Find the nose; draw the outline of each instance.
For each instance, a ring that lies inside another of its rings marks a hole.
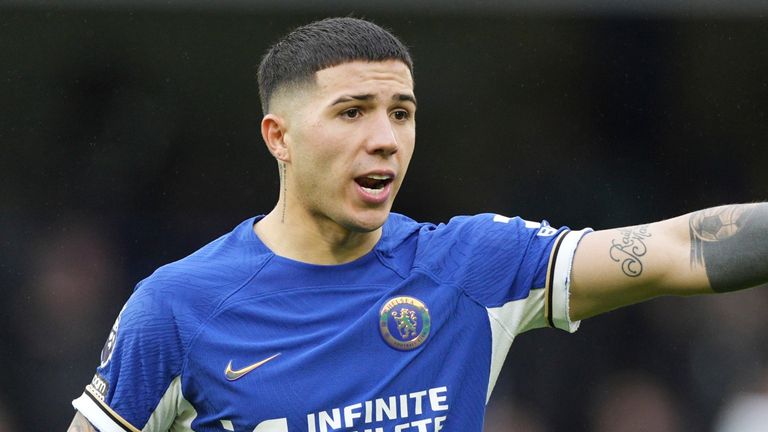
[[[388,113],[384,112],[375,115],[369,125],[369,130],[367,146],[367,151],[372,154],[380,154],[388,156],[397,152],[398,148],[397,138],[393,124]]]

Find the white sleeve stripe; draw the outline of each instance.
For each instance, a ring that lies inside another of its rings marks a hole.
[[[541,326],[541,307],[543,303],[544,293],[542,289],[531,290],[528,298],[509,302],[501,307],[486,308],[488,314],[491,333],[491,359],[489,380],[486,398],[486,404],[490,397],[508,353],[516,335],[532,328]]]
[[[161,431],[172,430],[191,431],[191,423],[196,418],[197,413],[193,406],[183,397],[181,386],[181,377],[177,376],[173,380],[164,394],[161,398],[142,431]]]
[[[99,401],[86,390],[81,396],[73,401],[72,405],[96,427],[100,432],[141,432],[122,418],[110,408]]]
[[[578,329],[580,322],[571,322],[569,315],[569,304],[571,273],[575,252],[581,238],[592,230],[586,229],[579,231],[571,231],[558,239],[557,250],[553,251],[553,260],[550,264],[552,270],[548,281],[546,310],[548,323],[553,327],[559,328],[573,333]]]
[[[197,412],[191,404],[184,398],[181,388],[181,379],[179,375],[173,380],[155,408],[143,429],[139,430],[124,419],[105,403],[101,399],[89,384],[82,396],[72,402],[73,406],[79,411],[95,426],[102,432],[133,432],[179,430],[191,430],[191,423],[197,416]]]
[[[557,237],[551,250],[547,270],[545,284],[545,298],[544,313],[547,324],[551,327],[555,327],[553,316],[553,307],[552,303],[553,291],[553,281],[558,252],[563,240],[569,231],[564,231]]]

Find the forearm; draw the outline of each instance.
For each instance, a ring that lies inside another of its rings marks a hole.
[[[706,273],[711,289],[716,292],[724,292],[742,289],[768,282],[768,203],[722,206],[691,213],[689,219],[691,267],[703,269]]]
[[[708,209],[656,223],[595,232],[584,237],[577,249],[572,271],[570,309],[572,319],[580,319],[662,295],[687,295],[738,290],[768,282],[768,203],[723,206]]]
[[[66,432],[98,432],[85,417],[78,411],[75,416],[72,422]]]

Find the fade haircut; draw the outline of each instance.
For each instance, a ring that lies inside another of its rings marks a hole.
[[[413,76],[413,66],[409,51],[392,33],[371,22],[356,18],[345,17],[323,19],[297,28],[273,45],[263,57],[259,66],[257,76],[263,113],[268,113],[271,99],[277,91],[288,86],[315,82],[315,73],[323,69],[358,60],[371,61],[399,60],[406,64]]]

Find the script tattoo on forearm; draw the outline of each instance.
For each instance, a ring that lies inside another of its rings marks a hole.
[[[648,252],[646,240],[652,236],[648,231],[649,225],[643,225],[624,228],[616,230],[622,235],[618,238],[612,240],[612,244],[609,252],[610,258],[615,262],[620,262],[623,273],[629,277],[637,277],[641,275],[643,271],[643,263],[641,259]]]
[[[691,247],[691,268],[704,268],[712,289],[717,292],[726,292],[754,286],[768,281],[768,203],[758,204],[734,205],[712,208],[692,213],[689,219],[689,228]]]

